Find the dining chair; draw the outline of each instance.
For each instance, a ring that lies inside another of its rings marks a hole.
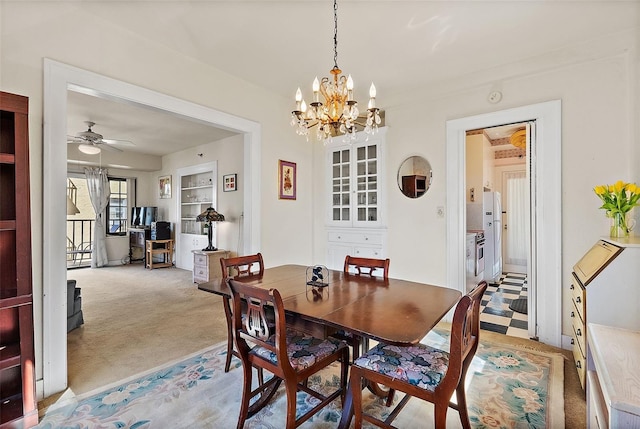
[[[223,282],[226,282],[228,278],[240,279],[245,277],[256,276],[262,276],[264,273],[264,263],[261,253],[256,254],[229,258],[221,258],[220,262],[222,270]],[[224,371],[229,372],[232,356],[240,357],[233,347],[232,324],[232,315],[229,297],[223,297],[223,304],[227,325],[227,353]]]
[[[460,299],[455,309],[450,335],[450,351],[446,352],[420,343],[402,347],[380,343],[355,361],[351,368],[350,383],[351,385],[356,429],[362,427],[363,420],[385,428],[394,428],[390,425],[411,397],[416,397],[434,404],[435,429],[444,429],[446,425],[446,415],[449,407],[458,410],[463,429],[469,429],[470,425],[466,402],[465,379],[470,364],[476,352],[479,341],[479,314],[480,302],[488,284],[482,281],[471,291]],[[406,394],[384,421],[364,413],[362,407],[362,381],[380,383]],[[450,402],[455,390],[457,403]]]
[[[237,429],[243,428],[246,419],[252,416],[269,401],[283,380],[287,399],[286,429],[295,428],[307,420],[339,396],[344,404],[349,360],[349,349],[344,342],[331,338],[321,339],[300,333],[286,326],[284,305],[280,294],[277,289],[266,289],[250,285],[230,278],[228,284],[232,294],[233,314],[233,331],[236,348],[241,358],[244,376],[242,399]],[[306,384],[307,378],[337,361],[341,361],[340,385],[331,394],[325,395],[310,388]],[[305,392],[320,401],[310,410],[296,419],[297,391]],[[265,369],[274,375],[271,379],[252,390],[252,371],[253,367]],[[271,330],[265,310],[271,307],[275,312],[275,324]],[[250,403],[256,395],[260,395],[256,402]],[[254,344],[251,348],[247,342]]]
[[[379,259],[371,258],[353,257],[348,255],[345,257],[344,268],[344,273],[347,274],[357,274],[355,275],[367,274],[374,277],[378,274],[378,270],[382,270],[382,276],[384,280],[388,279],[388,276],[390,261],[389,259]],[[354,273],[351,271],[352,267],[356,272]]]
[[[381,277],[386,281],[388,278],[390,259],[381,259],[354,257],[346,255],[344,265],[344,275],[348,276],[352,275],[357,276],[364,275],[374,277]],[[333,337],[347,342],[353,349],[352,357],[354,360],[359,357],[362,341],[361,337],[349,332],[343,330],[339,330],[332,334]],[[378,270],[383,270],[380,276]]]

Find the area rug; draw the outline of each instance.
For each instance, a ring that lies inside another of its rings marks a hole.
[[[37,427],[45,429],[116,428],[146,429],[153,428],[232,428],[236,426],[239,407],[242,374],[239,361],[234,358],[234,365],[228,374],[223,371],[227,344],[222,343],[189,357],[106,388],[77,397],[62,399],[48,408]],[[471,426],[477,428],[564,428],[563,375],[563,357],[559,354],[550,354],[481,341],[467,379],[467,396]],[[246,422],[245,428],[275,429],[284,427],[286,414],[284,390],[282,386],[271,403]],[[401,428],[432,427],[433,406],[414,397],[393,424]],[[301,427],[320,429],[336,428],[340,416],[340,403],[339,398]],[[330,391],[339,381],[337,364],[309,380],[313,388]],[[390,411],[380,399],[365,393],[364,397],[367,410],[384,418]],[[446,349],[448,344],[448,330],[433,330],[422,342]],[[297,398],[299,414],[313,406],[313,401],[301,392]],[[458,413],[450,409],[447,418],[447,427],[458,428],[460,424]],[[396,402],[403,396],[397,393]]]

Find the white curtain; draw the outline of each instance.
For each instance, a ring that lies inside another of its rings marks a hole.
[[[85,168],[85,173],[90,199],[96,214],[94,229],[94,236],[92,246],[92,256],[91,267],[94,268],[106,266],[108,263],[108,257],[106,247],[106,227],[105,229],[106,214],[105,210],[108,204],[110,196],[110,187],[106,169],[100,168]]]
[[[525,172],[511,172],[506,174],[506,182],[508,225],[506,232],[507,233],[505,262],[508,264],[526,266],[527,262],[527,238],[528,236],[526,218],[525,207],[527,192],[527,182]]]

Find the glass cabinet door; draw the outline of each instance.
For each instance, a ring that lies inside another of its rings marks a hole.
[[[357,222],[378,222],[378,166],[377,145],[367,145],[356,148],[356,198]]]
[[[332,157],[332,189],[331,193],[332,199],[332,220],[337,222],[342,221],[350,221],[351,202],[350,197],[351,188],[350,185],[350,149],[333,150]]]
[[[329,197],[327,219],[329,225],[344,227],[380,227],[383,222],[382,210],[384,197],[381,187],[383,170],[383,162],[384,132],[380,135],[367,140],[366,136],[362,136],[352,144],[341,142],[330,143],[326,150],[327,159],[328,193]]]

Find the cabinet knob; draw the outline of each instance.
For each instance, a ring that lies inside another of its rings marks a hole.
[[[572,345],[576,344],[575,343],[575,342],[574,338],[571,338],[570,343]]]
[[[581,361],[576,361],[576,368],[580,368],[578,369],[582,368],[582,366]]]
[[[581,303],[581,297],[576,297],[576,301],[577,303]]]
[[[368,237],[365,237],[365,241],[368,241]]]
[[[578,328],[576,331],[576,335],[578,336],[582,336],[581,329]]]
[[[572,311],[571,310],[570,317],[574,318],[572,317],[575,317],[575,313]]]
[[[574,290],[574,286],[572,283],[570,286],[570,290]]]

